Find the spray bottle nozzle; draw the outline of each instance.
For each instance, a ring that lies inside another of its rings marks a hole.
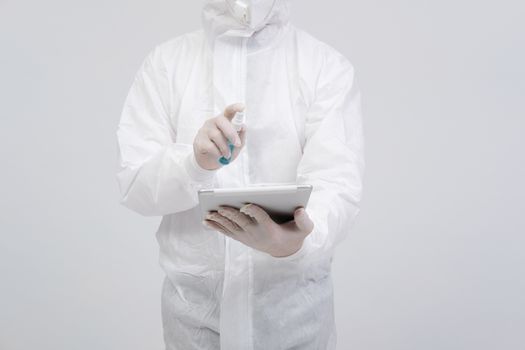
[[[242,127],[245,123],[245,115],[244,111],[240,112],[237,112],[233,119],[232,118],[232,123],[238,133],[242,128]]]

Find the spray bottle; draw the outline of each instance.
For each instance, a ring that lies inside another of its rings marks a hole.
[[[232,123],[235,129],[238,133],[240,133],[245,123],[245,116],[244,111],[242,112],[237,112],[233,119],[232,118]],[[231,141],[228,141],[228,146],[230,150],[230,157],[228,158],[223,157],[219,158],[219,163],[223,165],[227,165],[230,164],[233,154],[235,146],[234,145]]]

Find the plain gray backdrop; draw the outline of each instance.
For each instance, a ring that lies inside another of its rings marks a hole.
[[[364,100],[367,163],[366,188],[360,219],[349,238],[338,249],[334,267],[339,349],[378,350],[525,349],[525,326],[525,140],[525,6],[522,1],[417,0],[296,0],[292,22],[343,52],[356,66]],[[160,290],[162,277],[154,234],[160,219],[142,217],[120,206],[116,179],[116,129],[122,105],[134,75],[147,53],[158,43],[200,27],[201,1],[179,0],[48,1],[0,0],[0,231],[0,350],[163,349],[160,315]]]

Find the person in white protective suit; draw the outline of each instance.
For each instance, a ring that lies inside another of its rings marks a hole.
[[[117,134],[120,156],[118,179],[124,205],[143,215],[164,217],[156,234],[160,247],[160,263],[166,274],[162,295],[162,314],[166,348],[172,350],[223,349],[228,350],[335,349],[336,340],[331,273],[331,264],[334,248],[347,234],[359,210],[364,163],[360,98],[352,65],[339,52],[289,24],[290,0],[233,1],[225,0],[207,0],[203,10],[203,30],[181,36],[159,45],[148,55],[136,76],[126,100]],[[209,215],[204,226],[198,206],[197,190],[205,188],[250,186],[263,183],[293,183],[314,185],[308,207],[295,211],[295,220],[281,225],[272,221],[261,208],[251,205],[238,209],[227,208]],[[233,129],[230,118],[245,107],[246,126],[239,135]],[[216,160],[222,156],[230,156],[227,141],[237,144],[230,165],[223,166]]]

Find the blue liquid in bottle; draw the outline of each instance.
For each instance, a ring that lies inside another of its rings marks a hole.
[[[230,151],[230,156],[231,157],[227,158],[223,156],[224,157],[219,158],[219,163],[223,165],[227,165],[230,164],[231,158],[232,157],[235,146],[230,142],[228,142],[228,144]]]

